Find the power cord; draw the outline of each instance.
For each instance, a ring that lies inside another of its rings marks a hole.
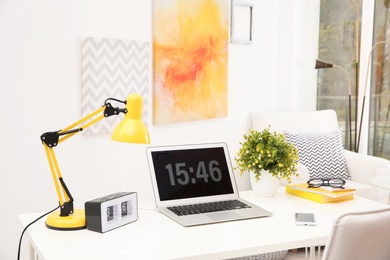
[[[20,255],[21,247],[23,236],[28,227],[30,226],[42,218],[58,209],[61,206],[57,206],[56,208],[44,214],[33,221],[26,226],[22,232],[20,238],[18,248],[17,260],[20,260]]]

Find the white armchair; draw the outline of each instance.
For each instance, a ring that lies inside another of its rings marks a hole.
[[[339,128],[336,112],[333,110],[323,110],[319,111],[286,113],[268,112],[262,112],[252,113],[250,117],[249,127],[257,130],[261,130],[268,127],[270,124],[271,130],[282,133],[285,131],[296,133],[324,133],[334,131]],[[376,198],[374,188],[370,184],[369,179],[374,176],[388,174],[390,175],[390,161],[380,158],[356,153],[344,150],[344,155],[351,178],[349,183],[357,188],[357,194],[372,199]]]
[[[330,235],[326,244],[322,260],[344,259],[342,260],[376,259],[381,260],[390,259],[390,249],[389,245],[390,235],[390,208],[380,210],[361,212],[350,213],[340,216],[335,222]]]

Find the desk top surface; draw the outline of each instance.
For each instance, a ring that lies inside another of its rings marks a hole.
[[[50,260],[73,259],[181,259],[189,258],[194,259],[202,259],[209,258],[220,259],[309,246],[325,245],[334,220],[339,216],[348,212],[371,210],[388,207],[387,205],[355,196],[355,199],[336,203],[321,204],[285,193],[284,187],[279,189],[275,197],[269,198],[263,198],[257,197],[250,191],[241,192],[241,197],[270,211],[275,215],[271,217],[236,221],[192,227],[183,227],[157,211],[153,207],[154,203],[140,203],[137,221],[110,231],[103,234],[87,230],[71,231],[58,231],[45,228],[44,218],[28,228],[27,232],[31,243],[42,259]],[[316,216],[317,226],[295,226],[293,216],[295,212],[313,212]],[[19,215],[19,219],[25,226],[40,215],[39,213]]]

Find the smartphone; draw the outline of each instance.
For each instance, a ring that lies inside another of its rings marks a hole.
[[[316,222],[315,217],[313,213],[295,213],[295,224],[297,225],[314,226],[316,225]]]

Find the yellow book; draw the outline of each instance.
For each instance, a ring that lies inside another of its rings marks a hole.
[[[320,189],[318,188],[312,188],[308,189],[306,183],[298,185],[297,187],[297,184],[291,185],[287,185],[286,188],[286,192],[300,197],[314,201],[318,203],[329,203],[342,201],[349,200],[353,199],[354,195],[354,191],[341,192],[337,192],[337,194],[332,194],[332,192],[327,191],[323,192],[325,191],[312,190],[315,189]],[[331,194],[326,194],[329,193]]]
[[[325,187],[324,187],[308,188],[308,185],[305,181],[304,183],[294,184],[289,184],[290,188],[307,192],[314,193],[327,196],[334,198],[335,198],[355,193],[355,189],[351,189],[334,191],[329,190]]]
[[[343,188],[338,188],[327,186],[321,186],[321,190],[322,189],[332,192],[342,192],[351,191],[355,191],[357,190],[353,187],[349,186],[344,185],[346,186],[343,186]]]

